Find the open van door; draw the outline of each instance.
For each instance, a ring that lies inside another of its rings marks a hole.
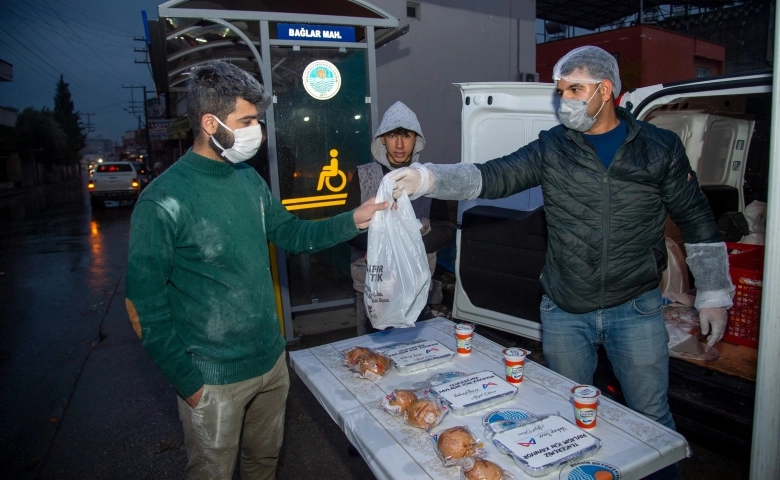
[[[460,201],[458,211],[459,229],[457,233],[456,285],[452,315],[458,319],[488,326],[538,340],[542,337],[539,316],[539,304],[542,292],[539,278],[546,250],[546,235],[541,188],[537,187],[503,199]],[[509,154],[538,138],[538,134],[559,124],[557,112],[559,102],[553,84],[500,82],[456,84],[461,90],[463,104],[462,115],[462,162],[480,163]]]
[[[746,167],[756,121],[755,115],[750,113],[749,101],[765,101],[771,92],[771,74],[766,74],[723,77],[707,80],[694,80],[640,88],[622,95],[619,103],[633,113],[636,118],[674,132],[681,138],[693,168],[697,173],[699,183],[708,199],[716,219],[726,212],[743,211],[746,204],[744,191]]]

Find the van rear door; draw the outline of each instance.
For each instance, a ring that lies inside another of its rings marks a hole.
[[[504,199],[460,201],[458,211],[459,230],[457,234],[456,285],[453,312],[455,318],[514,333],[538,340],[541,336],[538,310],[541,292],[538,276],[543,265],[546,248],[546,226],[543,213],[541,187],[536,187]],[[557,115],[558,101],[554,84],[500,82],[456,84],[462,93],[462,162],[480,163],[509,154],[536,139],[540,131],[550,129],[559,123]]]

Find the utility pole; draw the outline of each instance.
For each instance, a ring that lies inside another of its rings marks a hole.
[[[96,115],[92,113],[79,113],[79,115],[87,117],[87,121],[85,127],[84,125],[85,134],[88,135],[88,134],[93,132],[94,130],[93,124],[92,124],[91,120],[91,116],[92,116]]]
[[[130,110],[124,109],[138,118],[139,126],[139,130],[141,127],[141,121],[140,112],[135,111],[139,102],[134,101],[134,93],[135,89],[142,89],[143,100],[141,102],[143,106],[144,123],[143,124],[145,132],[146,148],[146,155],[144,159],[144,163],[149,169],[152,163],[151,160],[151,148],[149,131],[147,99],[147,91],[145,86],[137,86],[133,85],[127,86],[123,85],[122,88],[131,89],[131,95]]]
[[[150,64],[149,58],[148,54],[149,54],[148,48],[134,48],[134,52],[139,53],[145,53],[145,60],[139,60],[135,59],[134,63],[139,64]],[[143,42],[144,45],[147,45],[147,39],[144,37],[134,37],[134,42]]]

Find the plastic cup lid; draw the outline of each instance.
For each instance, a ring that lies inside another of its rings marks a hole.
[[[463,333],[461,334],[469,333],[473,332],[474,328],[474,325],[470,324],[458,324],[454,326],[457,333]]]
[[[475,460],[471,457],[467,457],[466,459],[462,460],[461,465],[463,470],[465,471],[469,471],[473,469],[475,465]]]
[[[510,360],[519,361],[524,360],[526,356],[526,352],[524,350],[517,348],[510,348],[502,350],[505,358],[505,359]]]
[[[571,392],[573,397],[578,400],[582,400],[586,401],[591,400],[596,400],[600,395],[599,389],[593,386],[587,385],[577,385],[571,388]]]

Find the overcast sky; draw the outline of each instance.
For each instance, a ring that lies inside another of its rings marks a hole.
[[[141,91],[128,89],[122,86],[145,85],[151,97],[154,88],[149,65],[135,62],[146,60],[146,54],[133,51],[145,48],[145,43],[133,39],[145,37],[142,13],[145,9],[150,20],[158,18],[157,6],[165,0],[0,0],[0,59],[13,64],[13,82],[0,82],[0,106],[16,107],[20,111],[27,107],[52,107],[56,83],[61,73],[70,87],[76,111],[92,116],[82,115],[83,124],[91,123],[93,129],[88,138],[94,138],[99,135],[118,142],[126,131],[138,128],[138,118],[129,112],[131,99],[141,101]],[[537,21],[537,32],[541,27]]]
[[[164,2],[156,0],[0,0],[0,59],[13,64],[13,82],[0,82],[0,105],[14,107],[22,110],[27,107],[52,109],[56,83],[61,73],[69,85],[76,111],[90,114],[94,131],[88,135],[91,139],[99,135],[118,142],[125,131],[137,129],[139,119],[122,109],[130,107],[131,91],[121,86],[146,85],[148,92],[155,92],[149,65],[134,62],[147,60],[145,54],[134,52],[134,49],[145,49],[145,43],[133,39],[145,37],[141,11],[146,9],[149,19],[157,19],[157,5]],[[135,100],[141,101],[141,90],[134,90]],[[88,122],[87,116],[82,116],[83,124]]]

